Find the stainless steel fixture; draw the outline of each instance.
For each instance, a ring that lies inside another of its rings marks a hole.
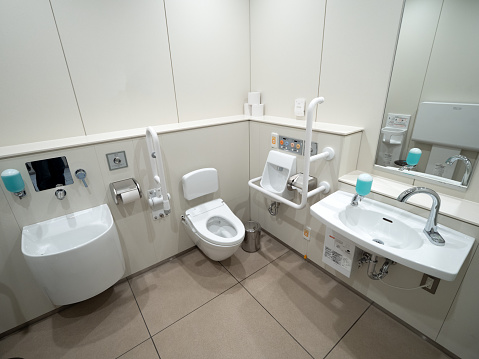
[[[447,159],[446,162],[447,165],[451,165],[457,161],[457,160],[461,160],[465,163],[466,169],[461,182],[461,185],[466,186],[468,185],[472,171],[472,164],[470,160],[465,156],[461,155],[456,155]]]
[[[427,220],[424,232],[432,244],[439,246],[444,246],[445,242],[442,236],[438,233],[437,228],[437,218],[439,211],[441,201],[439,195],[434,191],[428,188],[424,187],[412,187],[402,192],[396,199],[401,202],[405,202],[412,196],[416,194],[423,193],[428,195],[432,198],[433,202],[430,213],[429,217]]]
[[[55,195],[57,199],[62,200],[66,197],[67,192],[64,189],[60,188],[62,189],[58,189],[55,191]]]

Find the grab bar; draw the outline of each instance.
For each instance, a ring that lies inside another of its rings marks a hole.
[[[163,217],[168,215],[171,211],[170,202],[169,203],[170,196],[168,192],[164,169],[160,144],[156,131],[151,126],[146,128],[146,139],[148,150],[148,157],[149,157],[154,181],[159,185],[159,187],[148,191],[149,199],[149,204],[153,211],[153,215],[154,219],[158,219],[158,217]]]
[[[317,105],[324,103],[324,97],[317,97],[312,100],[308,106],[307,114],[306,133],[304,153],[303,178],[309,178],[310,170],[310,163],[322,159],[330,160],[334,158],[335,152],[331,147],[324,148],[322,152],[311,157],[311,151],[312,129],[314,112]],[[271,197],[277,201],[296,209],[301,209],[305,207],[309,197],[321,192],[328,193],[330,189],[329,183],[325,181],[320,182],[318,187],[308,192],[303,190],[301,193],[301,202],[298,204],[292,201],[286,199],[276,194],[272,193],[253,183],[259,180],[261,180],[262,176],[247,181],[249,186]]]

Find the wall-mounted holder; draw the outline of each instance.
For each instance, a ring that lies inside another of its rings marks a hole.
[[[164,218],[166,216],[170,213],[170,208],[166,209],[164,205],[164,200],[161,188],[157,188],[148,190],[148,199],[149,205],[152,211],[152,216],[155,221],[160,218]],[[167,194],[168,200],[170,199],[170,194]]]
[[[335,155],[334,149],[330,147],[323,148],[322,152],[312,157],[311,152],[312,126],[313,124],[316,106],[324,102],[324,97],[317,97],[311,101],[308,107],[306,123],[304,155],[303,172],[303,178],[310,178],[310,166],[312,162],[323,159],[328,160],[328,161],[333,159]],[[248,185],[253,188],[270,197],[274,200],[285,204],[296,209],[301,209],[306,207],[307,199],[321,192],[328,193],[330,189],[329,183],[325,181],[321,181],[318,187],[310,191],[301,191],[301,202],[298,204],[266,189],[255,184],[254,182],[261,180],[263,176],[255,178],[248,181]]]
[[[26,194],[25,189],[25,185],[21,175],[19,171],[15,169],[8,169],[1,172],[1,177],[7,190],[12,193],[20,199],[27,195]]]
[[[132,178],[128,179],[122,180],[110,183],[110,190],[113,198],[116,204],[125,204],[130,203],[140,198],[142,198],[142,194],[141,189],[138,183],[135,179]]]
[[[304,187],[304,176],[301,172],[294,175],[289,178],[287,183],[288,187],[287,188],[291,191],[296,190],[301,193]],[[307,192],[308,192],[316,188],[317,186],[318,181],[316,177],[311,176],[310,175],[308,179]]]
[[[170,205],[170,195],[168,192],[160,145],[157,133],[151,126],[146,129],[146,139],[148,150],[148,155],[150,160],[152,175],[157,187],[152,189],[148,190],[149,204],[151,208],[153,219],[156,220],[164,217],[170,214],[171,210]]]

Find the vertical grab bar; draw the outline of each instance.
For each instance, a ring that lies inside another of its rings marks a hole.
[[[308,179],[310,171],[310,163],[322,159],[330,160],[334,157],[335,153],[333,149],[329,147],[325,147],[321,153],[311,157],[311,150],[312,128],[314,120],[314,113],[316,106],[324,102],[324,97],[316,97],[309,104],[307,112],[304,154],[303,179]],[[319,187],[308,192],[304,189],[301,193],[301,202],[298,204],[284,198],[276,194],[270,192],[259,186],[253,183],[263,178],[261,177],[262,176],[249,180],[248,185],[253,188],[271,197],[277,201],[296,209],[300,209],[305,208],[308,198],[320,192],[328,193],[330,189],[330,185],[325,181],[319,182]]]
[[[154,180],[160,187],[148,191],[149,199],[149,204],[153,211],[153,218],[158,220],[158,217],[163,217],[168,215],[171,211],[169,200],[170,196],[168,192],[163,163],[161,149],[157,133],[151,126],[146,128],[146,139],[148,150],[148,156],[150,160],[150,163]]]

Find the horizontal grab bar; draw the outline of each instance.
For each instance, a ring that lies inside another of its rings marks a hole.
[[[247,184],[252,188],[253,188],[264,194],[265,194],[279,202],[283,203],[293,208],[297,209],[301,209],[306,206],[306,202],[303,201],[299,204],[286,199],[276,194],[272,193],[261,187],[253,183],[258,181],[262,179],[262,176],[251,179]],[[307,198],[308,198],[321,192],[328,193],[330,189],[329,183],[325,181],[322,181],[317,188],[307,192]]]

